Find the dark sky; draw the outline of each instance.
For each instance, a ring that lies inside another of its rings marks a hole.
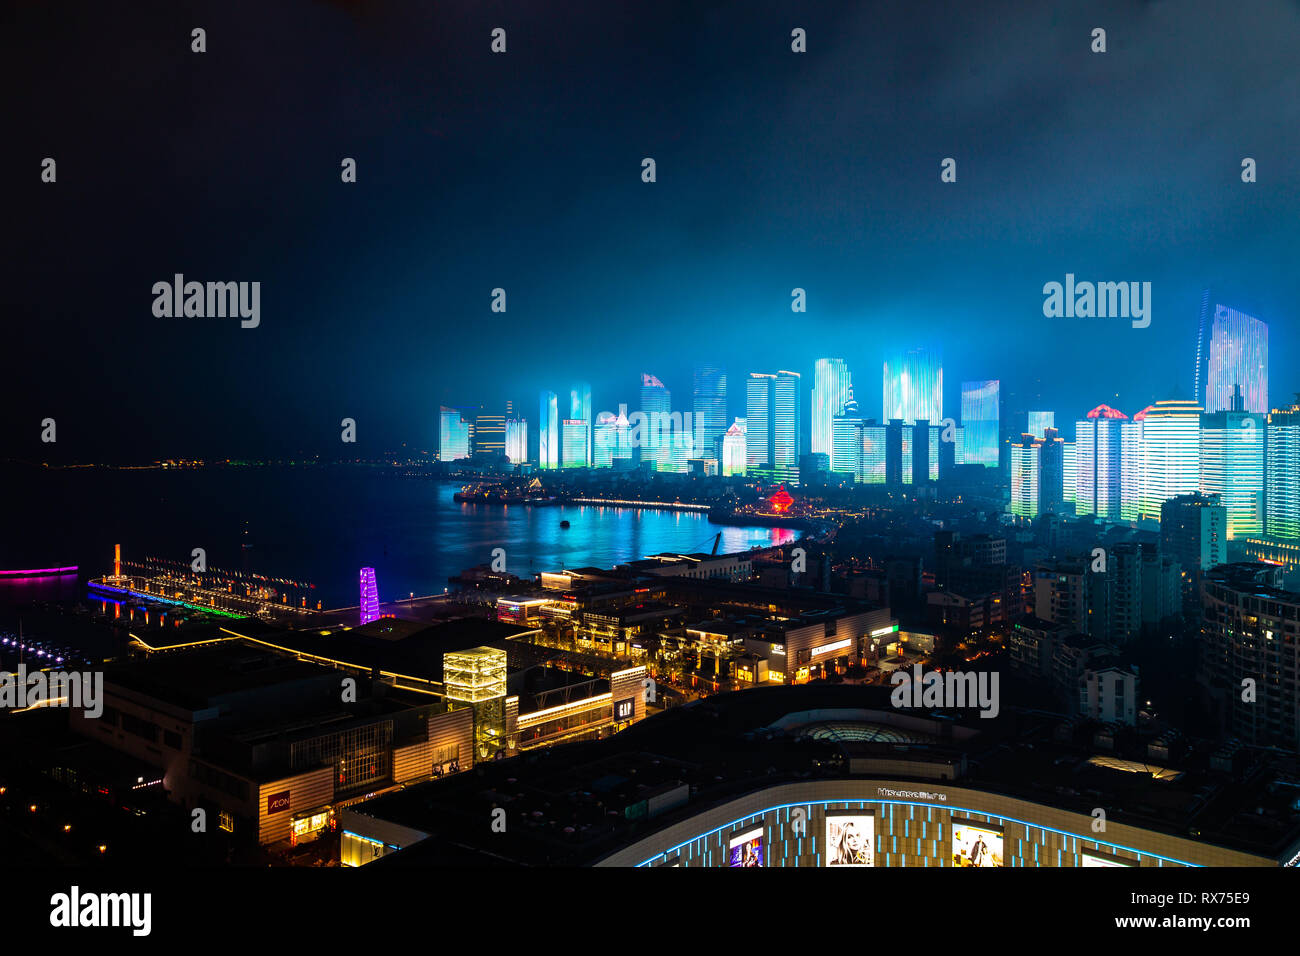
[[[523,2],[69,3],[11,3],[0,46],[7,101],[4,457],[78,461],[187,455],[376,454],[399,445],[433,447],[437,405],[516,401],[535,420],[537,389],[590,379],[597,411],[636,401],[640,371],[654,371],[685,402],[695,361],[727,366],[738,413],[744,372],[792,367],[810,380],[815,357],[847,358],[865,413],[880,414],[880,364],[889,348],[928,345],[945,353],[946,413],[956,414],[961,379],[1000,378],[1022,407],[1049,408],[1068,421],[1103,400],[1131,412],[1191,385],[1200,290],[1269,321],[1273,404],[1300,387],[1300,3],[1292,2],[1019,3]],[[1143,330],[1117,319],[1044,319],[1042,286],[1070,272],[1082,279],[1153,283],[1153,323]],[[245,331],[234,319],[154,318],[151,287],[179,271],[191,279],[261,281],[261,327]],[[340,444],[338,421],[358,420],[358,445]],[[40,443],[40,419],[57,419],[58,446]],[[358,183],[340,183],[341,158],[358,159]],[[790,313],[790,289],[807,289],[808,314]],[[957,158],[958,183],[940,183],[939,161]],[[1243,156],[1257,159],[1259,183],[1240,182]],[[208,53],[190,53],[192,27],[207,29]],[[807,29],[809,52],[790,52],[791,28]],[[1090,53],[1090,31],[1106,28],[1109,52]],[[490,31],[507,29],[508,53],[490,53]],[[40,183],[40,161],[57,159],[58,183]],[[508,313],[490,313],[490,291],[507,289]],[[658,183],[640,181],[644,156],[658,161]]]

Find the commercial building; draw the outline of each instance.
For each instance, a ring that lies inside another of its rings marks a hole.
[[[1180,565],[1185,613],[1194,615],[1200,604],[1200,582],[1204,571],[1228,561],[1226,510],[1217,496],[1193,494],[1176,497],[1163,503],[1161,509],[1161,552]]]
[[[539,447],[538,468],[551,470],[560,468],[561,450],[561,437],[560,433],[557,394],[551,391],[541,391],[540,396],[539,423]]]
[[[943,373],[941,355],[935,350],[921,348],[895,353],[886,360],[883,367],[883,416],[886,420],[900,419],[910,424],[922,420],[932,423],[943,422]]]
[[[459,409],[441,405],[439,415],[439,460],[446,462],[469,458],[471,453],[472,424],[464,419]]]
[[[1265,488],[1266,536],[1273,541],[1293,542],[1300,538],[1300,401],[1282,409],[1275,409],[1268,415],[1266,453]]]
[[[727,377],[724,369],[713,365],[696,366],[693,372],[693,450],[695,455],[720,460],[723,454],[722,441],[727,429]]]
[[[1245,411],[1240,391],[1233,396],[1232,408],[1204,415],[1202,419],[1200,461],[1200,493],[1218,495],[1227,513],[1227,537],[1231,539],[1262,535],[1264,531],[1264,476],[1266,419],[1264,415]]]
[[[747,475],[794,484],[798,483],[800,408],[800,376],[793,372],[781,371],[777,373],[752,373],[748,376],[746,393],[747,405],[746,425]]]
[[[990,468],[999,467],[1000,380],[995,380],[962,382],[961,418],[965,439],[965,463],[980,464]]]
[[[1194,399],[1203,403],[1205,411],[1210,414],[1232,409],[1232,397],[1238,388],[1243,395],[1245,411],[1260,414],[1269,411],[1268,374],[1268,325],[1261,320],[1221,304],[1215,304],[1211,312],[1208,293],[1203,299],[1197,350],[1197,362]]]
[[[834,458],[834,424],[836,417],[845,414],[845,407],[852,395],[850,373],[844,360],[837,358],[816,359],[814,367],[814,383],[812,391],[811,453],[824,453]],[[832,468],[837,471],[844,469]]]
[[[1128,419],[1122,412],[1105,405],[1100,405],[1087,413],[1085,419],[1076,422],[1075,473],[1076,477],[1075,508],[1077,516],[1094,515],[1101,519],[1121,520],[1121,423]]]

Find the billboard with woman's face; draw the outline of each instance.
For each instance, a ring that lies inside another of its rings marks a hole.
[[[875,865],[875,841],[874,814],[858,811],[850,813],[829,813],[826,818],[826,851],[824,857],[826,866],[860,866],[869,867]]]

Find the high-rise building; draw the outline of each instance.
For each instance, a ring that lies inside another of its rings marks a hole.
[[[747,474],[771,480],[798,482],[799,396],[799,374],[782,371],[777,373],[751,373],[747,380]]]
[[[666,470],[669,460],[669,442],[671,438],[671,393],[655,375],[643,372],[641,390],[641,410],[644,416],[641,432],[640,449],[640,460],[656,470]]]
[[[1146,456],[1142,438],[1146,408],[1132,419],[1120,422],[1120,520],[1137,522],[1141,517],[1145,491],[1145,475]]]
[[[1200,428],[1202,409],[1198,403],[1188,400],[1162,400],[1142,411],[1135,418],[1141,425],[1141,443],[1142,451],[1140,515],[1158,521],[1163,502],[1177,496],[1197,493],[1200,489]]]
[[[1040,514],[1058,514],[1064,511],[1064,443],[1055,427],[1047,426],[1040,440],[1038,505]]]
[[[1067,511],[1074,506],[1076,495],[1076,447],[1074,442],[1062,442],[1062,496],[1064,504],[1068,506],[1065,510]]]
[[[1232,409],[1233,390],[1238,386],[1242,393],[1245,411],[1262,414],[1269,410],[1268,393],[1268,325],[1261,320],[1223,305],[1216,304],[1210,313],[1208,291],[1203,298],[1197,350],[1197,363],[1194,398],[1198,402],[1203,401],[1206,414]]]
[[[887,479],[887,448],[888,442],[886,426],[877,424],[874,420],[868,420],[861,426],[861,454],[859,472],[861,482],[869,484],[885,484]]]
[[[833,457],[834,435],[834,419],[845,413],[845,406],[852,394],[849,370],[844,360],[837,358],[824,358],[816,360],[814,368],[814,385],[812,390],[811,429],[811,453],[823,453]]]
[[[1287,408],[1272,410],[1268,417],[1266,447],[1265,535],[1275,540],[1300,540],[1300,400]]]
[[[362,567],[360,571],[360,581],[359,624],[364,625],[378,619],[379,617],[376,576],[374,567]]]
[[[1265,416],[1244,411],[1243,398],[1238,390],[1231,409],[1204,415],[1201,420],[1200,487],[1201,493],[1218,495],[1227,511],[1227,535],[1229,539],[1251,535],[1260,536],[1264,530],[1264,498]]]
[[[446,462],[471,457],[471,424],[464,420],[459,409],[440,405],[439,430],[439,460]]]
[[[528,459],[528,436],[527,421],[522,418],[511,417],[506,419],[505,428],[505,453],[508,460],[512,463],[517,464],[526,463]]]
[[[694,453],[707,458],[721,458],[721,441],[727,429],[727,379],[725,370],[711,365],[695,367],[693,374],[693,439]]]
[[[1018,516],[1031,518],[1036,517],[1039,512],[1040,444],[1032,434],[1025,433],[1019,443],[1013,443],[1010,448],[1011,486],[1010,513]]]
[[[850,386],[840,414],[835,415],[832,420],[831,463],[830,467],[832,472],[853,475],[855,481],[861,481],[862,433],[863,420],[859,415],[858,406]]]
[[[473,451],[474,455],[497,454],[505,454],[506,415],[502,414],[478,414],[475,418],[473,437]]]
[[[608,412],[599,412],[594,429],[594,439],[593,462],[595,467],[619,467],[614,463],[632,460],[633,450],[630,439],[628,418],[625,405],[621,405],[618,415]]]
[[[1283,567],[1261,562],[1244,562],[1219,566],[1205,573],[1201,619],[1200,681],[1217,697],[1226,713],[1229,732],[1249,746],[1277,746],[1293,751],[1300,747],[1300,675],[1296,667],[1295,621],[1300,617],[1300,593],[1282,589]],[[1247,696],[1242,691],[1248,680],[1253,693]]]
[[[1054,427],[1054,411],[1029,411],[1028,416],[1028,431],[1037,438],[1043,438],[1045,434],[1045,429]]]
[[[1198,605],[1201,576],[1206,570],[1227,561],[1227,521],[1226,510],[1217,496],[1196,494],[1179,495],[1162,503],[1160,514],[1161,551],[1181,567],[1184,608],[1189,615],[1194,614]]]
[[[588,467],[589,452],[587,445],[587,421],[580,419],[565,419],[562,423],[562,468],[567,469]]]
[[[736,418],[733,423],[725,432],[722,444],[722,473],[723,477],[742,476],[746,475],[747,459],[747,446],[746,441],[747,419],[743,418]]]
[[[560,435],[558,409],[558,398],[555,392],[542,390],[540,394],[539,425],[539,451],[538,466],[542,469],[556,469],[560,467],[561,440]]]
[[[590,383],[580,382],[573,385],[570,391],[570,420],[580,420],[587,423],[586,430],[587,466],[591,466],[593,421],[592,397]]]
[[[1076,472],[1076,514],[1081,516],[1092,514],[1104,519],[1120,520],[1121,436],[1120,422],[1128,420],[1124,413],[1105,405],[1100,405],[1087,413],[1086,419],[1076,422],[1075,464]]]
[[[896,353],[883,364],[883,414],[885,419],[901,419],[909,424],[921,419],[936,424],[943,420],[943,378],[941,357],[937,351],[923,348]]]
[[[995,380],[962,382],[961,417],[964,434],[964,461],[969,464],[978,464],[997,469],[999,461],[1000,381]]]

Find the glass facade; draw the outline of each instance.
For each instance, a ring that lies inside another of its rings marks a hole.
[[[540,394],[539,421],[539,450],[538,467],[542,469],[557,469],[560,465],[560,435],[558,411],[558,398],[555,392],[543,391]]]
[[[993,469],[999,466],[1000,380],[994,380],[962,382],[961,420],[964,431],[964,462],[972,464],[980,464]]]
[[[442,406],[440,410],[439,441],[439,460],[444,461],[451,461],[468,458],[470,454],[470,424],[464,420],[459,409]]]
[[[943,420],[943,385],[942,362],[938,352],[930,349],[913,349],[893,355],[885,362],[883,372],[883,418],[888,419],[901,419],[909,423],[921,420],[937,423]]]
[[[842,470],[834,466],[834,425],[836,417],[844,414],[845,406],[851,395],[850,374],[844,359],[824,358],[816,361],[814,368],[814,383],[812,395],[811,453],[827,453],[832,459],[832,471]]]

